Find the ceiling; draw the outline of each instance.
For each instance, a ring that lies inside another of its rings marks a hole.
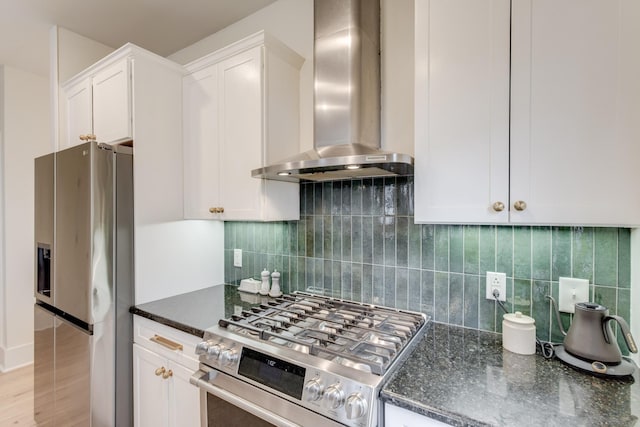
[[[47,77],[49,73],[49,33],[52,26],[57,25],[116,49],[128,41],[163,56],[167,56],[233,23],[274,2],[276,0],[0,0],[0,65],[6,65],[35,73]]]

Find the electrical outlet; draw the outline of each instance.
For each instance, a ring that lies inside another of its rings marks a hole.
[[[559,290],[558,307],[559,311],[569,313],[575,313],[575,303],[585,302],[589,302],[589,281],[585,279],[568,278],[564,277],[559,277]]]
[[[486,299],[495,300],[493,293],[496,288],[499,293],[498,300],[502,301],[506,301],[506,274],[497,272],[486,272]]]
[[[234,267],[242,267],[242,250],[240,249],[234,249],[233,258],[233,263]]]

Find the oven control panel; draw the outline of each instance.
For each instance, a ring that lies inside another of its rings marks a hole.
[[[376,399],[371,388],[361,385],[354,381],[328,373],[311,370],[308,374],[308,378],[304,384],[303,398],[305,406],[313,410],[324,414],[342,423],[352,426],[360,426],[369,425],[370,418],[375,408]]]
[[[369,425],[377,410],[377,397],[374,393],[374,388],[350,378],[305,364],[293,358],[281,358],[240,344],[236,341],[222,338],[214,338],[197,344],[196,351],[202,363],[248,382],[348,426],[353,427],[364,427]]]

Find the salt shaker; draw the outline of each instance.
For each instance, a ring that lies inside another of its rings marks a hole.
[[[280,297],[282,294],[280,287],[279,280],[280,282],[280,273],[275,270],[274,268],[274,272],[271,274],[272,282],[271,289],[269,293],[269,296],[274,297]]]
[[[270,273],[266,268],[262,271],[261,276],[261,288],[259,291],[260,295],[268,295],[269,293],[270,285],[269,283]]]

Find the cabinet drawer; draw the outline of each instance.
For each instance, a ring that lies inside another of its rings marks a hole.
[[[449,425],[447,424],[420,414],[386,403],[385,406],[385,427],[444,427]]]
[[[198,358],[195,354],[195,347],[202,339],[198,337],[148,319],[138,316],[134,316],[134,342],[141,346],[180,364],[188,368],[198,369]]]

